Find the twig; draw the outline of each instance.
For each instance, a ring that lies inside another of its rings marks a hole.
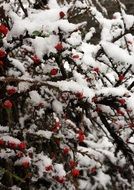
[[[18,0],[22,10],[23,10],[23,11],[25,15],[25,17],[28,17],[28,15],[27,11],[24,7],[22,2],[20,1],[22,0]]]
[[[100,120],[101,120],[103,124],[109,132],[112,137],[114,140],[116,144],[118,149],[121,150],[121,151],[126,158],[128,158],[128,159],[133,166],[134,166],[134,162],[133,157],[134,153],[133,152],[127,144],[123,141],[121,137],[119,137],[116,133],[111,127],[103,113],[99,112],[98,114],[100,118]]]

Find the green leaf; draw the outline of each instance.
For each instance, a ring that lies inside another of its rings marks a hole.
[[[33,31],[32,36],[39,36],[43,33],[39,31],[34,30],[36,31]]]

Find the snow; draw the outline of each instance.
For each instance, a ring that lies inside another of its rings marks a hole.
[[[86,33],[85,37],[83,41],[86,42],[90,40],[93,36],[95,32],[95,28],[93,27],[89,29],[91,30],[87,33]]]
[[[89,101],[91,101],[91,100],[94,96],[95,95],[93,90],[84,86],[83,86],[72,80],[68,81],[70,82],[66,81],[59,81],[55,83],[53,82],[49,82],[49,84],[54,85],[57,87],[58,87],[63,91],[70,91],[75,93],[79,92],[83,92],[83,95],[89,98]]]
[[[52,107],[55,112],[60,114],[63,113],[63,105],[61,104],[62,103],[57,100],[53,100],[52,103]]]
[[[42,102],[42,98],[41,97],[37,91],[33,90],[34,91],[30,91],[29,93],[31,100],[34,105],[37,105]]]
[[[23,73],[21,74],[25,74],[26,70],[25,72],[25,68],[23,64],[24,63],[22,63],[18,60],[11,58],[9,59],[10,63],[11,64],[20,71]]]
[[[52,161],[48,156],[44,155],[42,154],[44,153],[40,153],[39,155],[38,153],[38,156],[35,160],[37,166],[39,170],[38,173],[39,173],[39,177],[42,177],[44,173],[46,167],[47,167],[52,165]]]
[[[16,160],[14,164],[17,165],[22,165],[22,163],[27,162],[30,164],[31,164],[31,159],[27,156],[28,157],[23,157],[17,160],[17,162]]]
[[[41,60],[43,57],[43,55],[48,54],[54,52],[52,53],[56,53],[56,49],[54,48],[59,41],[58,42],[58,37],[54,36],[56,35],[51,35],[51,36],[44,38],[40,37],[36,37],[36,38],[31,40],[33,47],[35,51],[35,53]]]
[[[82,42],[81,36],[79,31],[77,32],[73,32],[70,37],[70,38],[67,39],[67,42],[73,46],[77,46],[81,44],[79,43],[83,43]]]
[[[52,132],[45,130],[46,131],[42,130],[38,130],[36,133],[37,135],[43,137],[47,139],[50,139],[52,135]]]
[[[0,158],[10,158],[14,163],[14,165],[20,165],[24,162],[28,162],[33,175],[31,182],[38,182],[40,178],[45,178],[45,180],[52,181],[52,185],[58,189],[64,188],[69,189],[73,188],[74,183],[78,178],[79,189],[97,189],[102,188],[106,190],[111,187],[113,178],[118,183],[117,179],[129,187],[130,186],[124,175],[120,175],[119,172],[107,174],[111,167],[109,163],[126,168],[127,160],[120,149],[116,156],[115,155],[117,144],[105,127],[98,113],[99,107],[107,120],[113,133],[115,132],[133,151],[133,145],[128,143],[134,143],[133,130],[129,125],[133,120],[134,108],[134,101],[133,88],[128,91],[128,87],[134,80],[133,74],[134,70],[134,38],[133,34],[129,33],[115,41],[121,35],[134,24],[134,16],[123,13],[114,13],[112,20],[107,18],[93,6],[87,7],[87,1],[77,1],[73,4],[67,2],[58,4],[56,0],[49,0],[47,6],[42,10],[28,7],[28,17],[25,17],[21,7],[18,8],[18,13],[13,10],[14,0],[11,1],[11,7],[4,3],[4,7],[9,18],[9,24],[11,28],[6,37],[3,38],[3,49],[9,50],[8,56],[4,58],[5,65],[0,67],[1,75],[0,80],[5,83],[1,88],[1,105],[0,114],[6,114],[6,111],[2,104],[7,98],[13,102],[13,107],[10,111],[13,118],[17,109],[19,118],[12,120],[13,130],[13,134],[9,134],[9,118],[5,119],[6,126],[0,126],[0,138],[5,144],[1,141],[0,148]],[[88,8],[91,14],[99,23],[100,35],[99,43],[96,45],[90,42],[97,30],[92,27],[85,31],[86,22],[75,24],[68,21],[67,17],[71,17],[71,11],[82,9]],[[18,146],[23,138],[28,140],[28,147],[23,153],[22,158],[16,158],[16,154],[22,150],[12,150],[9,146],[5,147],[9,142],[13,142]],[[69,164],[70,159],[74,159],[77,163],[76,168],[80,170],[80,176],[74,179],[71,173],[72,169]],[[85,138],[83,143],[79,143],[77,137],[77,133],[80,129],[84,132]],[[116,86],[121,72],[125,72],[129,65],[133,67],[125,74],[125,78]],[[7,90],[14,85],[17,91],[15,95],[8,95]],[[99,104],[99,100],[113,100],[113,104],[107,105]],[[67,78],[64,81],[60,66],[63,65],[67,74]],[[41,60],[37,66],[31,58],[36,55]],[[62,43],[63,47],[62,52],[58,51],[55,47],[58,43]],[[58,69],[58,75],[51,76],[50,71],[54,68]],[[63,147],[69,147],[70,151],[68,155],[63,155]],[[20,37],[25,36],[20,47],[13,49],[19,42]],[[57,176],[66,179],[64,185],[56,180]],[[106,14],[104,7],[96,0],[97,6]],[[7,76],[17,81],[10,84],[6,80]],[[125,99],[125,105],[122,105],[118,102],[119,98]],[[124,115],[117,115],[117,108],[123,111]],[[64,12],[65,16],[60,18],[60,11]],[[93,102],[93,98],[98,98],[98,102]],[[95,173],[89,173],[94,168],[96,169]],[[102,50],[102,52],[97,58],[96,54]],[[26,9],[28,5],[27,1],[24,6]],[[90,0],[89,2],[92,6],[94,2]],[[77,98],[77,93],[83,96]],[[34,138],[29,141],[32,134]],[[56,130],[52,132],[54,126]],[[49,172],[47,167],[50,167]],[[30,157],[30,150],[32,154]]]
[[[9,127],[5,126],[0,126],[0,132],[8,132],[9,131]]]
[[[64,177],[66,174],[66,173],[62,164],[55,164],[54,167],[56,171],[56,175],[60,177]]]
[[[1,139],[2,139],[6,142],[12,142],[16,144],[20,144],[21,141],[18,139],[11,136],[5,135],[4,137],[2,134]]]
[[[132,63],[133,68],[132,66],[132,70],[134,70],[134,65],[133,63],[134,59],[134,55],[129,55],[127,51],[122,49],[123,48],[119,48],[118,45],[112,44],[114,43],[106,42],[101,42],[101,44],[104,50],[110,59],[111,57],[115,63],[121,63],[121,64],[126,66],[127,65],[131,65]]]
[[[94,177],[98,182],[99,180],[99,182],[105,190],[107,190],[107,185],[111,184],[110,183],[110,179],[111,180],[109,175],[106,174],[100,170],[99,169],[96,177]]]

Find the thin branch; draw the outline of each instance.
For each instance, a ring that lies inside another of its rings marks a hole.
[[[22,10],[23,10],[23,11],[25,15],[25,17],[28,17],[28,15],[27,11],[24,7],[22,2],[20,1],[22,0],[18,0]]]
[[[134,162],[133,158],[134,154],[133,152],[127,144],[123,141],[121,137],[119,137],[116,133],[111,127],[103,113],[99,112],[98,114],[100,118],[100,119],[105,127],[109,132],[111,136],[114,140],[117,146],[117,147],[130,162],[134,167]]]

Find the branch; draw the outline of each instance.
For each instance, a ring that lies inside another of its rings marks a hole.
[[[25,17],[28,17],[28,15],[27,11],[24,7],[22,2],[20,1],[22,0],[18,0],[22,10],[23,10],[23,11],[25,15]]]
[[[130,162],[134,167],[134,162],[133,158],[134,154],[132,150],[130,148],[122,139],[122,138],[119,137],[116,133],[111,127],[106,118],[103,114],[104,113],[99,112],[101,113],[98,113],[99,117],[100,117],[100,119],[105,127],[107,129],[114,140],[117,146],[117,147]]]

